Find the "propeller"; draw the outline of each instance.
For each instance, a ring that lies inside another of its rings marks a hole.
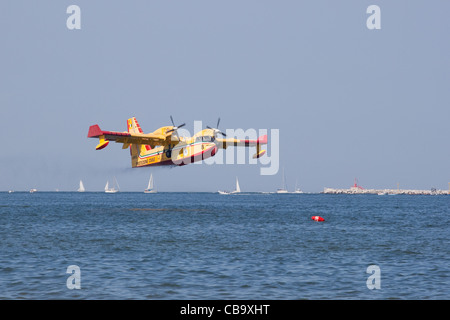
[[[170,116],[171,121],[173,126],[174,127],[166,132],[170,132],[175,131],[184,126],[185,126],[185,123],[182,124],[178,126],[175,126],[175,124],[172,116]]]
[[[175,133],[178,138],[179,141],[180,139],[176,131],[180,128],[186,125],[185,124],[185,123],[182,124],[178,126],[175,126],[175,124],[172,116],[170,116],[171,121],[173,126],[173,128],[167,131],[166,132],[166,133],[173,132]]]
[[[214,134],[220,133],[221,134],[224,136],[225,136],[227,135],[218,129],[220,121],[220,117],[219,116],[217,123],[216,128],[212,128],[208,126],[206,127],[209,129],[213,130],[214,132]]]

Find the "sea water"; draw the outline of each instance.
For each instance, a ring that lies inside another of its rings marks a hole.
[[[0,299],[166,299],[170,300],[193,299],[261,299],[287,300],[298,299],[450,299],[449,237],[450,196],[402,195],[384,195],[271,194],[257,193],[226,195],[214,193],[160,193],[152,194],[121,192],[115,194],[62,192],[0,193]],[[312,221],[311,216],[324,217],[324,222]]]

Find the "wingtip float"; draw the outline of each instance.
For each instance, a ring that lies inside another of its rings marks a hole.
[[[99,143],[96,147],[96,150],[100,150],[106,147],[109,143],[109,142],[107,139],[106,141],[104,137],[102,138],[100,138],[100,142]]]
[[[261,158],[266,152],[266,150],[261,150],[261,146],[267,143],[267,135],[263,135],[256,140],[252,140],[231,138],[223,138],[218,136],[220,133],[223,137],[227,136],[217,128],[209,128],[202,130],[191,137],[180,137],[176,131],[186,124],[175,126],[172,116],[171,118],[172,126],[165,126],[158,129],[151,133],[144,134],[141,128],[135,117],[127,119],[127,127],[128,131],[123,132],[111,131],[105,131],[101,129],[98,124],[90,126],[87,138],[98,138],[100,143],[96,146],[96,150],[100,150],[105,148],[112,141],[123,144],[123,149],[130,148],[132,167],[158,166],[161,165],[177,165],[179,166],[203,160],[216,155],[219,149],[225,149],[230,146],[256,147],[256,152],[252,158]]]

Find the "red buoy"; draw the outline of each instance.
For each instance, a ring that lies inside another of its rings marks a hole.
[[[325,221],[325,219],[319,216],[312,216],[311,218],[312,220],[320,222]]]

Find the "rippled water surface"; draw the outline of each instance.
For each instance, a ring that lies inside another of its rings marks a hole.
[[[155,194],[133,193],[18,193],[0,193],[0,299],[284,299],[450,299],[449,232],[450,196],[283,194],[252,194],[222,195],[211,193],[159,193]],[[80,267],[80,289],[68,289],[66,282],[71,275],[66,271],[71,264]],[[366,271],[373,264],[380,269],[379,277],[371,282],[380,284],[380,289],[369,290],[367,279],[375,275]],[[316,222],[310,219],[315,215],[323,217],[326,222]]]

